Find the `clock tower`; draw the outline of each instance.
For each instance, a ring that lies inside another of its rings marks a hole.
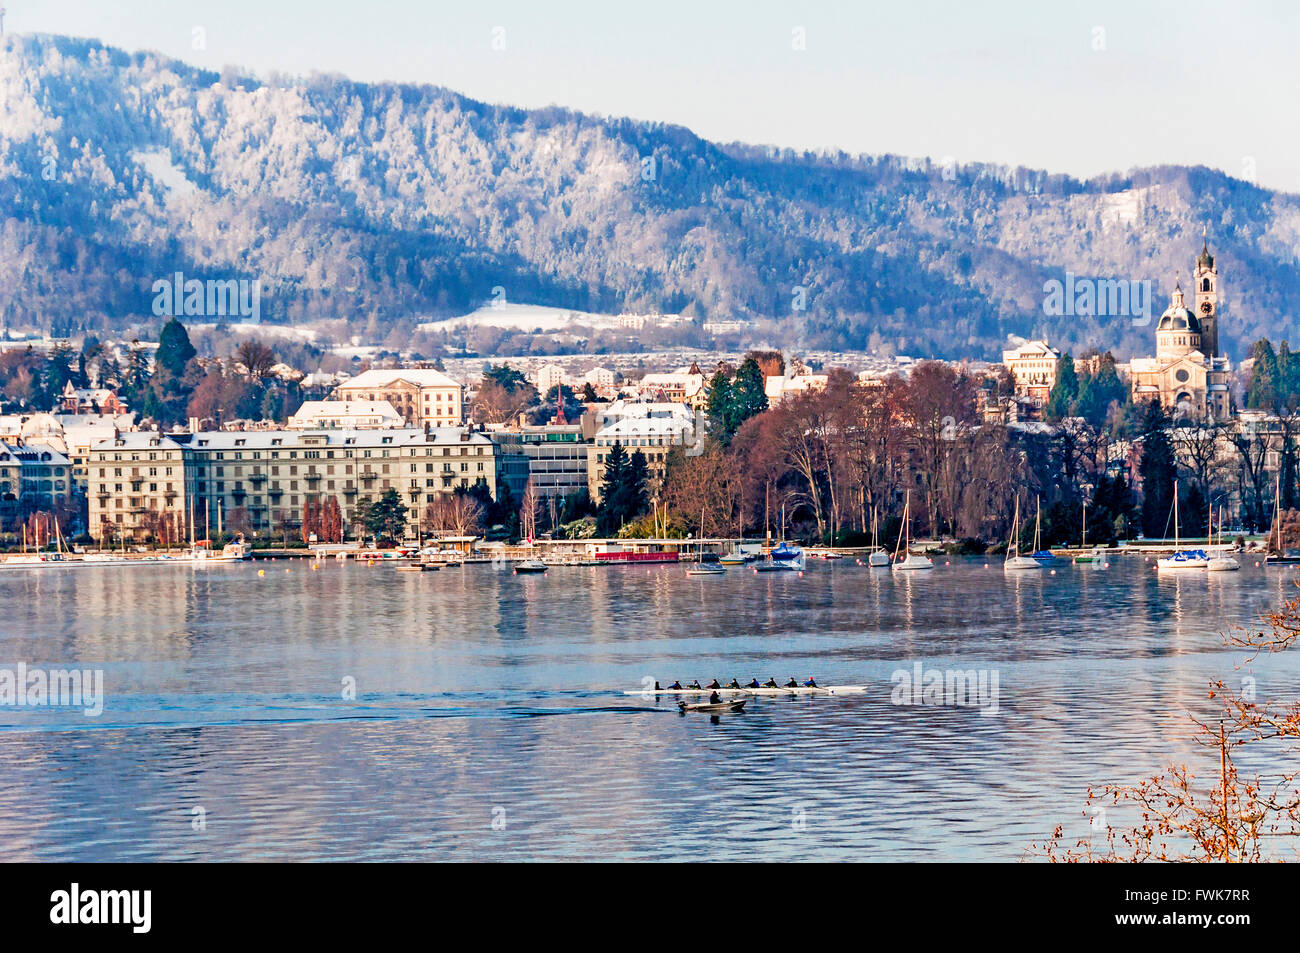
[[[1195,294],[1194,308],[1201,325],[1201,343],[1203,353],[1211,360],[1219,356],[1217,329],[1219,295],[1218,276],[1213,256],[1208,252],[1208,240],[1203,245],[1203,250],[1197,258],[1193,274]]]

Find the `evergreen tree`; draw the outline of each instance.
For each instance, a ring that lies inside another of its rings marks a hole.
[[[367,533],[380,539],[396,541],[401,539],[405,532],[407,507],[402,503],[400,497],[395,489],[388,489],[376,500],[367,502],[358,507],[357,518]]]
[[[1143,532],[1147,538],[1164,538],[1167,525],[1173,530],[1169,520],[1177,471],[1175,455],[1168,432],[1169,418],[1158,400],[1147,401],[1143,409],[1142,430],[1143,451],[1139,471],[1142,481],[1143,499],[1141,517]]]
[[[155,362],[158,367],[165,368],[177,381],[182,377],[189,361],[198,354],[193,346],[183,325],[176,318],[172,318],[162,328],[159,338],[159,346],[155,355]]]
[[[1079,395],[1079,381],[1074,366],[1072,355],[1068,352],[1058,360],[1056,381],[1050,394],[1046,410],[1047,416],[1054,419],[1059,419],[1069,415]]]
[[[1253,361],[1250,383],[1246,399],[1246,406],[1251,409],[1272,410],[1278,402],[1279,386],[1279,371],[1277,357],[1269,340],[1265,338],[1255,343],[1252,353]]]
[[[731,381],[725,371],[720,369],[715,374],[708,384],[706,412],[710,434],[725,445],[730,439],[729,426],[732,415]]]

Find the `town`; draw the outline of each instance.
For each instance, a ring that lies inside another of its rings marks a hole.
[[[1297,525],[1296,439],[1300,428],[1300,366],[1284,342],[1258,341],[1236,369],[1219,347],[1219,274],[1207,243],[1194,261],[1189,293],[1178,282],[1154,328],[1155,355],[1118,363],[1109,352],[1063,353],[1045,340],[1027,340],[1005,350],[1000,363],[789,355],[765,348],[673,366],[665,353],[662,367],[605,366],[588,356],[479,363],[480,373],[450,374],[441,360],[359,361],[356,373],[299,370],[278,358],[274,345],[250,336],[223,357],[200,357],[179,319],[166,322],[156,344],[66,340],[6,341],[0,354],[0,526],[9,549],[169,547],[246,537],[253,547],[303,547],[366,539],[380,545],[422,540],[794,539],[825,546],[883,546],[901,532],[904,500],[912,499],[911,532],[964,553],[1004,545],[1015,511],[1039,510],[1043,545],[1080,546],[1169,537],[1175,497],[1179,498],[1183,538],[1204,535],[1211,521],[1235,534],[1268,533],[1272,549],[1285,550]]]

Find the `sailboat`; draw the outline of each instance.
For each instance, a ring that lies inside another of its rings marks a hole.
[[[1036,496],[1037,511],[1035,527],[1035,534],[1034,549],[1031,555],[1033,559],[1041,563],[1049,564],[1055,562],[1057,556],[1049,550],[1043,550],[1041,547],[1041,498]]]
[[[1020,529],[1019,508],[1019,497],[1017,496],[1011,536],[1008,545],[1007,556],[1004,562],[1004,571],[1033,570],[1040,570],[1044,568],[1043,563],[1037,559],[1019,554],[1018,538]],[[1035,546],[1037,546],[1038,538],[1036,530]]]
[[[704,530],[704,511],[702,508],[700,522],[700,561],[687,569],[687,575],[712,575],[725,574],[726,570],[718,561],[704,562],[705,554],[703,550]]]
[[[1241,566],[1239,561],[1225,552],[1221,545],[1217,545],[1214,553],[1207,561],[1207,571],[1233,571],[1240,570]],[[1207,538],[1213,539],[1212,531],[1214,511],[1211,503],[1209,514],[1210,525],[1207,529]],[[1222,513],[1220,513],[1219,528],[1220,536],[1222,532]]]
[[[1291,556],[1286,554],[1282,540],[1280,512],[1280,470],[1275,480],[1275,505],[1273,522],[1276,527],[1276,549],[1272,548],[1274,541],[1270,531],[1270,552],[1266,553],[1264,560],[1265,564],[1289,564],[1300,563],[1300,556]]]
[[[890,555],[878,544],[878,520],[876,508],[872,509],[872,549],[868,558],[868,565],[872,568],[888,568],[890,564]]]
[[[1180,550],[1180,535],[1178,501],[1178,484],[1175,480],[1173,510],[1175,530],[1175,551],[1171,556],[1158,559],[1156,567],[1160,570],[1203,570],[1207,568],[1208,560],[1206,553],[1202,550],[1196,549]]]
[[[929,570],[933,568],[933,563],[927,556],[910,552],[910,490],[908,490],[905,500],[905,507],[902,527],[900,531],[900,539],[894,556],[893,571]]]

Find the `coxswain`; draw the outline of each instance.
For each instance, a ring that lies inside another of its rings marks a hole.
[[[710,696],[710,704],[719,704],[721,700],[719,695],[717,691],[713,691]]]

